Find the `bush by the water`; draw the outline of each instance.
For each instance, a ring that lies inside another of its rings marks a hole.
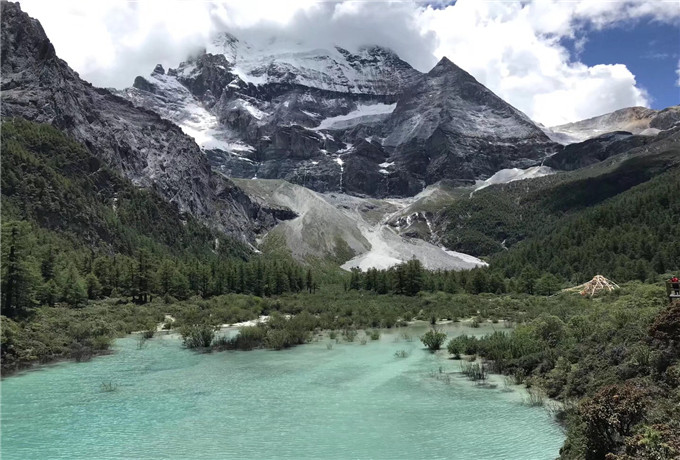
[[[439,350],[444,343],[447,337],[446,333],[440,331],[435,328],[433,328],[425,333],[420,339],[423,344],[431,351]]]
[[[208,325],[185,325],[180,330],[184,345],[188,348],[207,348],[211,346],[215,337],[215,327]]]

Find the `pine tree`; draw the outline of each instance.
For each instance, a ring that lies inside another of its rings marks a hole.
[[[101,293],[101,285],[97,277],[93,273],[89,273],[86,278],[85,281],[88,299],[92,300],[100,298]]]
[[[361,287],[361,272],[359,268],[355,267],[350,270],[352,271],[351,272],[350,279],[348,288],[351,290],[359,290]]]
[[[37,269],[34,265],[34,260],[30,254],[30,245],[29,236],[31,229],[29,224],[25,222],[12,222],[3,225],[2,246],[2,306],[3,314],[9,317],[18,317],[26,314],[36,303],[36,292],[40,282],[40,276]]]
[[[151,256],[147,249],[142,249],[138,252],[137,261],[137,265],[133,279],[133,283],[135,284],[137,296],[137,301],[141,303],[147,303],[150,299],[153,282],[151,262]]]
[[[308,268],[306,275],[306,282],[305,284],[307,289],[309,293],[312,293],[315,289],[315,285],[312,273],[311,268]]]
[[[74,263],[69,263],[65,271],[61,284],[61,300],[70,306],[74,307],[78,307],[82,306],[87,298],[87,293],[85,284]]]
[[[168,259],[164,259],[160,265],[157,271],[156,276],[158,283],[158,287],[160,295],[165,295],[170,293],[173,289],[175,282],[174,278],[177,276],[175,267],[173,263]]]

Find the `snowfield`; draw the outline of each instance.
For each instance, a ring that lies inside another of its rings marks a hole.
[[[549,175],[554,173],[553,169],[546,166],[535,166],[525,169],[514,168],[510,169],[504,169],[497,172],[489,178],[485,180],[476,182],[474,189],[470,194],[471,197],[475,191],[480,190],[494,184],[499,184]]]
[[[379,103],[370,105],[359,105],[357,109],[347,114],[328,118],[322,120],[315,130],[330,129],[343,129],[358,125],[359,124],[380,121],[393,112],[397,104],[385,104]]]
[[[355,50],[355,54],[337,47],[330,43],[321,43],[317,38],[312,44],[279,36],[245,36],[239,39],[228,33],[222,33],[206,49],[207,53],[224,55],[232,67],[232,71],[244,81],[256,85],[280,82],[293,83],[318,89],[359,94],[396,94],[403,85],[418,72],[412,69],[406,70],[399,68],[392,53],[388,50],[375,47],[363,47]],[[366,59],[362,65],[357,65],[357,59]]]
[[[149,99],[150,93],[144,93],[144,97],[140,97],[139,90],[132,88],[125,90],[126,97],[133,101],[136,105],[154,110],[162,117],[173,122],[181,128],[184,133],[193,138],[200,147],[205,150],[218,149],[238,155],[242,152],[255,151],[253,147],[239,140],[238,135],[225,126],[219,123],[217,117],[205,109],[201,103],[173,76],[156,74],[147,77],[148,82],[156,87],[150,108]],[[194,70],[190,67],[184,67],[183,72],[187,73]]]

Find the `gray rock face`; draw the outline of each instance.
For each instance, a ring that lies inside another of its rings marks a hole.
[[[64,61],[60,60],[38,21],[23,13],[18,3],[2,2],[2,117],[20,117],[43,123],[50,123],[86,145],[91,152],[141,187],[153,188],[179,207],[180,211],[191,213],[214,227],[241,238],[252,240],[256,229],[274,225],[275,219],[271,213],[252,203],[245,193],[228,180],[213,173],[206,157],[193,140],[172,123],[160,117],[155,112],[139,107],[107,90],[94,87],[81,79]],[[148,92],[154,92],[153,83],[138,79],[139,87]],[[162,66],[157,66],[153,75],[166,78]]]
[[[624,152],[628,150],[648,144],[654,141],[655,137],[635,135],[629,132],[621,131],[615,131],[578,143],[568,145],[562,150],[544,161],[544,165],[555,169],[568,171],[577,169],[600,162],[610,157]]]
[[[680,104],[675,106],[669,107],[658,112],[655,115],[650,121],[650,128],[662,130],[668,130],[680,124]]]
[[[566,144],[575,143],[598,137],[600,135],[617,131],[621,131],[650,136],[656,135],[662,130],[668,130],[680,122],[680,106],[673,106],[659,111],[641,107],[631,107],[622,109],[606,114],[576,122],[553,127],[547,129],[548,134]]]
[[[471,181],[487,177],[501,169],[513,167],[526,167],[555,150],[555,146],[536,125],[522,113],[505,102],[479,83],[470,75],[444,57],[437,65],[406,93],[400,99],[394,111],[383,127],[386,136],[384,144],[394,152],[392,157],[400,169],[408,170],[426,185],[445,179],[459,181]]]
[[[146,78],[138,77],[133,87],[120,94],[139,105],[151,108],[192,134],[206,151],[213,167],[234,177],[284,179],[322,192],[337,191],[378,197],[414,195],[430,184],[446,178],[462,184],[488,177],[502,168],[529,166],[553,152],[557,146],[523,114],[493,94],[466,72],[444,59],[427,74],[421,74],[388,50],[378,47],[365,48],[355,55],[341,48],[285,53],[254,49],[226,33],[210,51],[224,54],[204,54],[168,71],[166,76],[156,71]]]

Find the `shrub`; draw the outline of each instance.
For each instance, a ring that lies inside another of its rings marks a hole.
[[[620,385],[612,385],[604,387],[591,399],[585,400],[579,405],[579,413],[585,424],[585,433],[590,453],[595,453],[603,457],[605,453],[615,450],[621,443],[623,439],[631,434],[635,425],[643,419],[646,401],[645,395],[642,389],[627,383]]]
[[[438,331],[438,330],[433,328],[422,336],[420,339],[423,343],[430,351],[434,351],[439,350],[445,341],[447,336],[446,333]]]
[[[461,341],[456,339],[458,339],[459,338],[455,338],[450,340],[447,346],[447,350],[450,354],[454,356],[454,359],[460,359],[460,356],[463,351],[463,345]]]
[[[353,342],[355,339],[357,335],[357,330],[348,328],[343,331],[343,336],[345,340],[349,342]]]
[[[180,330],[184,345],[188,348],[206,348],[210,347],[215,337],[215,327],[208,325],[191,325],[187,326],[183,326]]]
[[[149,339],[153,338],[154,335],[156,331],[156,325],[154,324],[149,324],[146,329],[141,333],[145,337],[143,338]]]
[[[460,354],[470,355],[474,355],[477,353],[479,345],[479,340],[473,336],[462,335],[452,338],[447,347],[448,351],[459,359]]]
[[[377,330],[372,330],[370,333],[370,339],[376,341],[374,340],[379,340],[380,336],[380,332]]]
[[[289,338],[287,332],[283,330],[268,330],[267,333],[265,343],[267,347],[276,350],[280,350],[289,346]]]
[[[404,358],[408,357],[408,352],[405,350],[399,350],[395,352],[394,355],[397,358]]]
[[[266,327],[261,325],[255,326],[248,326],[240,328],[238,335],[232,338],[222,337],[215,342],[214,346],[218,348],[234,349],[247,351],[264,346],[267,333]]]
[[[487,372],[483,364],[475,362],[467,363],[461,362],[461,371],[465,376],[474,381],[485,381],[487,377]]]

